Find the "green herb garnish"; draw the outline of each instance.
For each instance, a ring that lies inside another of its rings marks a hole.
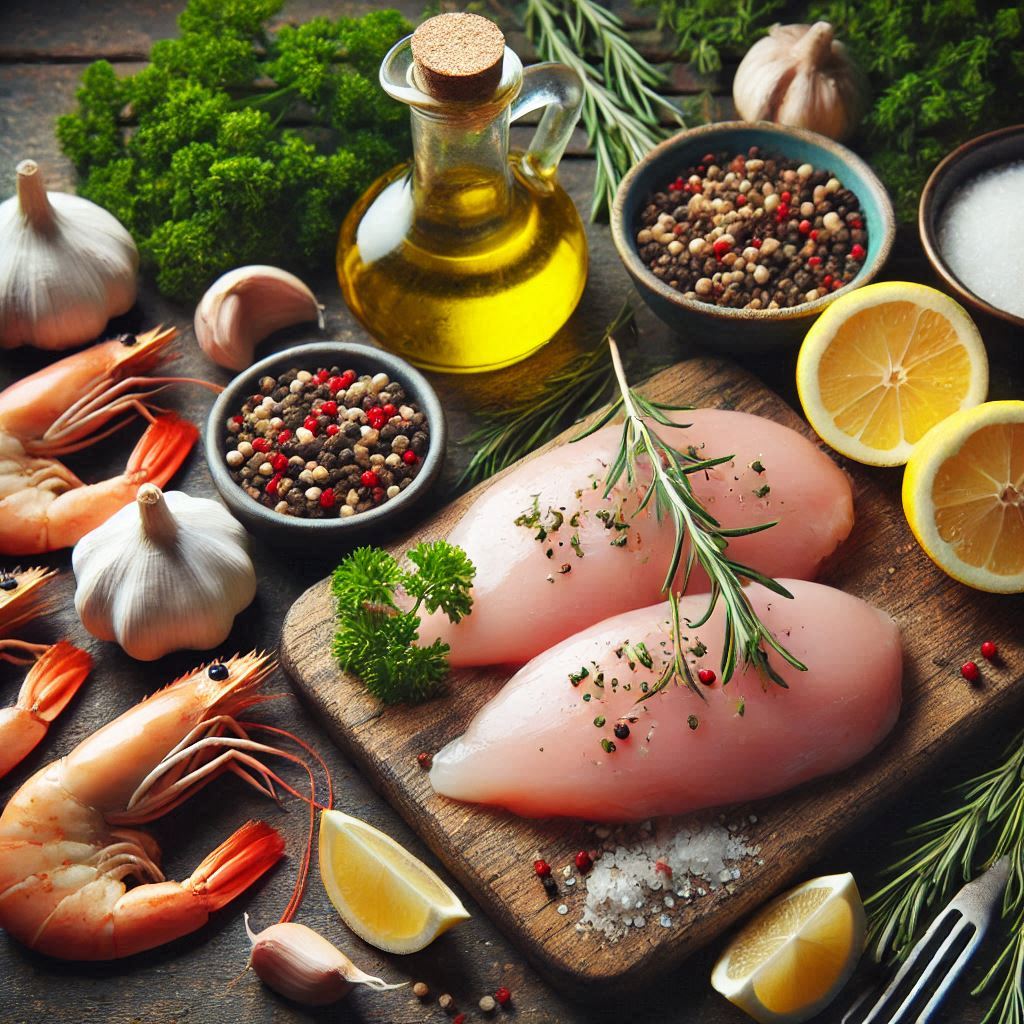
[[[471,588],[475,569],[463,550],[442,540],[417,545],[406,556],[416,571],[405,570],[391,554],[377,547],[358,547],[340,563],[332,575],[331,589],[336,601],[337,628],[331,649],[342,668],[361,679],[370,693],[386,704],[421,701],[442,692],[447,677],[449,646],[438,638],[426,646],[419,645],[420,608],[432,613],[440,609],[455,624],[468,614],[472,606]],[[414,602],[410,610],[401,609],[395,597],[401,589]]]
[[[270,31],[266,22],[281,11],[283,0],[191,0],[178,19],[180,37],[154,43],[147,68],[122,78],[106,60],[91,64],[84,72],[76,112],[57,118],[57,137],[79,173],[78,193],[111,211],[132,233],[163,294],[192,302],[215,277],[235,266],[258,262],[300,271],[319,269],[332,262],[339,226],[346,211],[379,174],[395,164],[408,150],[408,113],[377,84],[379,66],[388,49],[412,28],[397,11],[378,10],[360,17],[322,18]],[[308,128],[283,127],[297,118],[311,122]]]
[[[973,996],[995,988],[993,1000],[982,1024],[1024,1024],[1024,990],[1021,980],[1024,969],[1024,731],[1012,741],[1001,764],[971,778],[952,789],[953,810],[910,828],[906,837],[915,846],[884,872],[891,879],[864,902],[869,912],[869,944],[877,960],[904,960],[931,911],[940,908],[955,890],[1006,854],[1009,859],[1010,873],[1001,911],[1006,928],[1005,942],[982,981],[973,989]]]
[[[771,522],[744,528],[725,529],[702,505],[693,490],[688,476],[734,460],[733,455],[697,459],[670,446],[650,427],[651,422],[668,427],[680,426],[666,415],[681,408],[648,400],[629,386],[614,337],[607,338],[620,397],[575,440],[586,437],[620,415],[625,415],[619,449],[605,479],[605,497],[623,480],[632,487],[649,474],[650,480],[634,515],[638,514],[653,501],[658,518],[671,520],[676,535],[662,590],[669,592],[673,654],[652,691],[657,693],[674,680],[685,684],[706,700],[685,657],[685,643],[677,597],[671,588],[683,558],[684,541],[689,540],[681,588],[684,592],[695,565],[701,565],[712,583],[706,611],[698,621],[687,624],[695,630],[707,622],[719,600],[725,603],[725,633],[720,670],[723,683],[729,682],[739,662],[752,666],[781,687],[788,684],[768,661],[768,649],[774,649],[796,670],[807,668],[777,640],[757,616],[743,587],[743,580],[753,581],[786,598],[793,596],[775,580],[728,557],[729,539],[762,531],[775,524]]]
[[[593,0],[526,0],[524,20],[525,31],[543,58],[564,64],[576,71],[584,85],[583,123],[595,155],[596,171],[591,210],[592,220],[607,212],[623,175],[669,133],[658,122],[658,111],[667,112],[672,120],[683,126],[682,112],[655,90],[666,85],[665,77],[633,48],[626,35],[620,18]],[[602,55],[600,67],[588,62],[585,55],[595,53]]]

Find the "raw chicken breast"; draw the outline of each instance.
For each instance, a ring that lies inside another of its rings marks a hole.
[[[773,654],[772,663],[789,682],[788,690],[762,680],[755,671],[737,672],[724,689],[719,681],[702,689],[706,702],[684,686],[673,685],[638,705],[643,685],[653,683],[672,648],[666,602],[612,617],[566,640],[524,666],[476,716],[465,733],[434,756],[430,779],[437,793],[456,799],[498,805],[528,817],[565,816],[612,822],[638,820],[764,797],[847,767],[869,753],[893,727],[901,702],[902,647],[896,623],[886,614],[848,594],[813,582],[783,581],[795,598],[783,599],[758,586],[750,588],[751,601],[760,618],[807,667],[807,672],[794,670]],[[710,621],[689,639],[707,644],[707,655],[691,660],[696,668],[718,669],[725,616],[720,603]],[[627,643],[644,642],[654,662],[651,670],[616,653]],[[683,598],[682,614],[694,620],[706,605],[706,595]],[[629,725],[629,737],[618,740],[612,730],[621,721]],[[585,668],[588,674],[574,687],[570,676]],[[606,739],[616,746],[610,753],[601,746]]]
[[[653,502],[634,520],[646,479],[636,488],[617,488],[608,499],[602,498],[607,467],[617,451],[622,428],[612,425],[579,442],[563,445],[517,469],[482,494],[446,539],[464,548],[476,567],[472,614],[454,626],[441,614],[426,617],[420,635],[429,641],[438,636],[450,644],[452,666],[507,662],[520,664],[566,637],[610,615],[659,601],[674,539],[673,525],[656,520]],[[696,492],[711,514],[727,527],[750,526],[777,519],[778,525],[766,531],[731,541],[729,556],[772,577],[814,578],[823,560],[848,536],[853,524],[852,490],[846,475],[815,445],[791,429],[761,417],[734,411],[702,409],[671,414],[679,423],[692,423],[690,429],[658,428],[663,438],[680,451],[694,445],[702,458],[734,454],[735,461],[691,478]],[[708,589],[704,571],[695,571],[689,590]],[[763,473],[750,467],[757,460]]]

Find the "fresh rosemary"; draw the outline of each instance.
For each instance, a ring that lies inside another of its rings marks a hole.
[[[631,46],[619,17],[592,0],[526,0],[524,22],[526,33],[542,57],[572,67],[584,82],[585,98],[581,117],[596,159],[596,172],[590,218],[597,219],[608,211],[623,174],[667,135],[658,120],[658,111],[666,111],[674,121],[683,126],[681,111],[655,90],[665,84],[664,77]],[[600,69],[587,61],[583,55],[594,52],[601,53]]]
[[[633,309],[626,303],[606,328],[600,344],[545,380],[540,390],[509,407],[486,413],[482,426],[468,436],[463,443],[474,450],[472,458],[458,482],[458,486],[472,486],[493,475],[582,419],[610,400],[615,391],[610,352],[605,342],[610,335],[626,330],[635,331]]]
[[[671,519],[676,538],[662,588],[669,593],[673,655],[650,693],[657,693],[673,681],[683,683],[703,697],[685,656],[687,639],[683,634],[682,619],[673,584],[683,558],[683,547],[688,538],[681,591],[685,590],[695,565],[702,566],[712,584],[707,607],[700,620],[686,623],[692,631],[706,623],[720,599],[725,603],[725,634],[720,669],[723,683],[728,682],[740,661],[752,666],[782,688],[788,685],[767,659],[771,648],[795,669],[807,668],[779,642],[757,616],[743,587],[743,579],[758,583],[786,598],[793,596],[775,580],[728,557],[728,540],[770,528],[775,522],[740,528],[724,528],[701,504],[690,483],[690,475],[733,461],[732,455],[701,459],[693,449],[682,453],[667,443],[649,426],[650,421],[670,428],[678,425],[666,414],[684,408],[653,402],[629,387],[616,341],[610,332],[607,341],[620,397],[575,440],[590,435],[623,413],[624,418],[620,448],[609,468],[605,482],[606,497],[623,478],[632,486],[649,471],[651,478],[634,516],[653,502],[658,517]]]
[[[1007,941],[984,978],[974,990],[974,996],[995,987],[995,996],[981,1024],[1024,1024],[1024,731],[1016,736],[999,765],[968,780],[951,790],[957,804],[952,811],[912,827],[906,837],[915,847],[884,872],[890,880],[864,902],[869,912],[869,941],[877,960],[902,960],[911,950],[925,914],[943,904],[958,887],[1006,854],[1010,861],[1010,873],[1001,913],[1007,929]]]

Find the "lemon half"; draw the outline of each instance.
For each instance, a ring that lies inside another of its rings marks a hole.
[[[911,530],[929,557],[950,576],[977,589],[1000,593],[1024,593],[1024,401],[997,401],[983,404],[950,417],[929,432],[917,447],[906,467],[902,491],[904,510]]]
[[[905,282],[885,282],[865,286],[835,300],[809,330],[798,355],[796,385],[805,414],[818,435],[835,450],[859,462],[880,466],[903,465],[927,430],[953,413],[985,401],[988,385],[988,361],[982,338],[966,310],[947,295],[927,286]]]
[[[336,810],[322,812],[319,833],[319,854],[321,877],[330,900],[348,927],[368,943],[388,952],[405,954],[419,951],[454,924],[470,916],[458,898],[436,874],[389,836],[358,819]]]
[[[838,993],[853,972],[863,950],[866,933],[866,916],[853,876],[849,873],[810,880],[773,901],[742,929],[717,962],[710,977],[714,988],[761,1024],[796,1024],[818,1014]]]

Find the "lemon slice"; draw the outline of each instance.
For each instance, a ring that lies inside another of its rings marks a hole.
[[[999,593],[1024,593],[1024,401],[992,401],[954,415],[930,431],[915,449],[903,476],[903,506],[909,525],[925,552],[950,576],[977,589]]]
[[[904,281],[866,285],[835,300],[808,331],[798,356],[796,382],[804,413],[819,436],[835,450],[859,462],[880,466],[904,465],[915,445],[932,426],[956,412],[985,400],[988,386],[988,361],[981,336],[964,308],[939,290]]]
[[[803,884],[773,901],[742,929],[713,968],[711,981],[714,988],[761,1024],[795,1024],[813,1017],[835,997],[854,971],[865,944],[866,915],[852,874],[819,877]]]
[[[349,928],[370,944],[391,953],[411,953],[421,950],[451,926],[471,917],[458,898],[435,873],[390,837],[362,821],[338,810],[322,812],[319,833],[319,854],[321,877],[330,900]]]

